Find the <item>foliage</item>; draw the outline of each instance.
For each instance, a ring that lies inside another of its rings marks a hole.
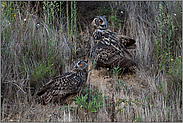
[[[115,75],[119,75],[117,74],[123,69],[119,67],[114,67],[112,70]]]
[[[132,122],[142,122],[141,115],[139,116],[137,113],[134,119],[133,118],[134,121]]]
[[[103,98],[102,93],[98,93],[98,90],[94,90],[93,92],[91,88],[90,90],[87,88],[84,89],[85,94],[80,96],[77,96],[73,99],[75,100],[74,102],[82,109],[87,112],[97,112],[97,110],[101,107],[105,105],[106,105],[108,104],[104,104],[103,101],[105,97],[106,99],[106,96],[104,96]]]
[[[44,119],[44,122],[49,122],[49,118],[47,117],[48,118]]]
[[[8,1],[1,3],[2,8],[1,9],[2,20],[1,23],[1,50],[2,78],[2,82],[3,86],[2,89],[6,89],[2,95],[8,95],[14,100],[17,98],[16,95],[19,94],[19,98],[22,98],[22,100],[26,100],[34,99],[29,95],[32,95],[37,88],[41,82],[47,81],[50,77],[58,75],[62,71],[61,67],[63,58],[59,54],[59,48],[56,41],[55,37],[55,33],[52,31],[53,25],[47,26],[46,22],[39,21],[38,23],[38,18],[35,19],[34,11],[31,10],[27,2],[19,2]],[[22,95],[22,91],[25,95]],[[8,92],[11,91],[11,93]]]
[[[27,11],[26,8],[27,2],[16,2],[10,1],[8,2],[2,2],[1,7],[2,17],[2,21],[1,25],[2,29],[1,35],[3,58],[3,64],[5,60],[8,64],[13,61],[11,59],[17,62],[14,62],[21,65],[16,65],[20,73],[24,73],[30,77],[30,81],[36,81],[45,76],[49,77],[58,74],[59,69],[61,66],[61,59],[58,52],[57,44],[55,37],[55,26],[57,14],[54,13],[59,11],[59,18],[61,19],[60,24],[62,23],[62,10],[61,8],[62,2],[51,1],[51,2],[47,1],[43,1],[43,6],[44,22],[38,22],[34,27],[34,20],[31,14],[24,15],[23,10]],[[76,44],[76,34],[77,36],[76,27],[76,2],[74,2],[74,8],[72,13],[71,11],[72,20],[71,18],[71,23],[74,21],[74,27],[71,25],[71,28],[75,29],[70,31],[75,33],[75,46]],[[17,47],[11,47],[14,45],[20,45]],[[18,25],[15,28],[14,25]],[[30,11],[33,13],[35,11]],[[65,50],[64,48],[60,50]],[[45,26],[48,25],[49,27]],[[22,15],[19,14],[22,13]]]
[[[155,42],[156,40],[156,45],[154,57],[155,57],[158,70],[158,72],[162,71],[166,73],[166,74],[170,76],[170,83],[175,82],[177,83],[180,89],[182,89],[181,83],[182,79],[182,62],[181,57],[182,59],[182,53],[181,48],[182,50],[182,42],[181,38],[175,36],[177,36],[176,32],[181,31],[179,28],[179,27],[180,26],[175,24],[173,19],[175,18],[179,18],[177,20],[180,18],[182,18],[182,14],[178,13],[177,14],[171,13],[169,9],[167,13],[164,12],[164,8],[165,9],[162,4],[159,4],[159,11],[156,22],[157,22],[157,26],[159,30],[156,35]],[[177,44],[177,46],[175,49],[174,45]]]
[[[112,13],[110,17],[109,16],[109,21],[113,22],[112,23],[113,30],[119,29],[119,28],[121,24],[121,22],[120,24],[121,20],[117,18],[117,9],[113,9],[116,8],[116,2],[110,2],[111,9],[111,13]]]
[[[119,93],[121,90],[121,86],[125,84],[125,83],[122,82],[122,80],[117,79],[117,82],[116,86]]]

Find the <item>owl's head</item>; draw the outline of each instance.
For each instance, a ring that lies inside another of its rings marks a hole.
[[[71,71],[84,70],[88,71],[88,66],[86,61],[76,60],[78,61],[72,61],[71,64]]]
[[[97,16],[91,19],[93,20],[91,24],[94,29],[98,29],[103,30],[107,29],[107,19],[103,16]]]

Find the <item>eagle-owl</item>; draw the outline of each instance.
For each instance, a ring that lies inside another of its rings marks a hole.
[[[136,48],[135,40],[123,35],[119,35],[113,32],[109,29],[107,27],[107,19],[103,16],[96,16],[95,18],[94,16],[92,23],[91,23],[93,35],[93,38],[95,42],[95,46],[92,48],[91,53],[91,58],[94,59],[95,59],[97,68],[98,67],[115,67],[128,68],[137,64],[133,61],[133,57],[132,56],[127,49],[132,49]]]
[[[36,94],[40,97],[37,98],[38,103],[45,105],[52,101],[59,101],[62,103],[69,98],[73,97],[71,96],[78,94],[82,87],[82,85],[84,85],[87,79],[88,71],[88,66],[86,62],[78,60],[76,61],[71,62],[71,72],[66,73],[62,75],[58,76],[51,80],[43,86],[43,88]]]

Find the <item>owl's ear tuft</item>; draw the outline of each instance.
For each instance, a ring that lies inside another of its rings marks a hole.
[[[88,62],[86,61],[82,61],[86,63]]]
[[[93,17],[89,19],[92,20],[97,17]]]

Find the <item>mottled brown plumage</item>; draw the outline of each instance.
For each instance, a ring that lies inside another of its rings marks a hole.
[[[135,41],[135,40],[128,37],[127,36],[119,35],[113,32],[109,29],[107,27],[107,21],[105,17],[101,16],[96,16],[98,17],[94,17],[92,23],[91,22],[93,34],[93,38],[96,44],[93,48],[91,52],[91,55],[94,60],[95,58],[96,64],[96,66],[110,67],[114,67],[128,68],[136,64],[134,61],[132,56],[127,49],[132,49],[136,48]]]
[[[83,83],[84,85],[87,79],[88,71],[88,67],[87,62],[78,60],[79,61],[73,61],[71,67],[71,72],[66,73],[62,75],[58,76],[51,80],[43,86],[43,88],[36,94],[40,97],[37,98],[38,103],[44,104],[45,105],[52,101],[60,101],[60,103],[63,103],[68,97],[72,97],[72,95],[75,95],[81,90]]]

